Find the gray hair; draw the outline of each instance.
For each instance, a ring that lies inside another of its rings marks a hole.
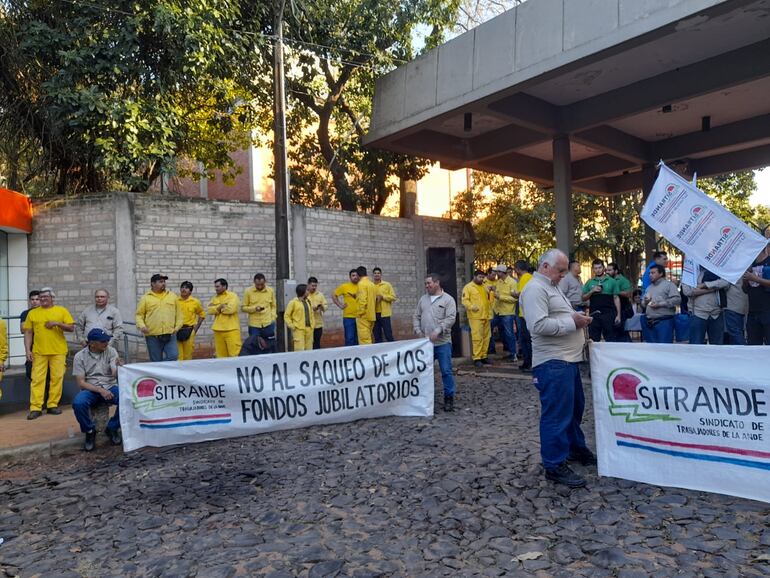
[[[53,288],[49,287],[44,287],[40,289],[40,294],[47,293],[48,293],[53,297],[55,298],[56,296],[54,291]]]
[[[547,251],[539,258],[538,263],[538,268],[546,263],[551,266],[555,266],[558,259],[562,257],[567,258],[566,254],[562,251],[556,248],[552,248]]]

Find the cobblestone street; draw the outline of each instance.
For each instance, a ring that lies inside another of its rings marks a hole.
[[[534,389],[524,379],[460,376],[456,414],[444,414],[438,405],[433,419],[389,418],[298,430],[124,455],[116,448],[101,448],[89,456],[81,452],[41,462],[19,464],[0,471],[0,567],[7,576],[103,577],[110,576],[203,576],[209,578],[236,576],[305,577],[352,576],[623,576],[767,576],[770,571],[770,509],[766,504],[725,496],[651,486],[596,476],[595,468],[575,467],[589,479],[588,489],[571,491],[545,481],[539,464],[537,400]],[[590,411],[585,430],[593,447],[593,430]]]

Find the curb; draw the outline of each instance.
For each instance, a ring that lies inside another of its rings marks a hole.
[[[82,436],[77,437],[55,440],[39,443],[0,449],[0,463],[10,463],[24,461],[36,458],[49,458],[58,455],[64,454],[81,448],[83,443]]]

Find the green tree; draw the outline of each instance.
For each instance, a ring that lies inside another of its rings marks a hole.
[[[288,98],[290,107],[286,122],[290,128],[290,164],[292,176],[292,200],[305,204],[341,208],[345,210],[379,213],[390,195],[398,189],[399,179],[417,180],[427,172],[430,162],[389,152],[362,148],[361,141],[369,126],[375,78],[414,56],[414,30],[421,26],[430,29],[425,47],[429,48],[441,41],[454,20],[458,0],[410,0],[395,2],[376,0],[339,0],[334,2],[305,3],[286,18]]]
[[[220,0],[100,0],[78,1],[6,0],[0,11],[0,40],[4,48],[0,61],[0,128],[6,138],[17,132],[27,159],[7,153],[4,160],[11,184],[27,190],[38,175],[43,175],[45,185],[53,183],[58,193],[97,191],[112,187],[145,190],[178,156],[201,161],[211,169],[233,170],[227,153],[243,146],[262,85],[256,82],[256,36],[241,33],[244,20],[259,20],[267,9],[263,4]]]

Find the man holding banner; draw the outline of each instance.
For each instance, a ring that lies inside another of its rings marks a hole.
[[[583,329],[591,324],[592,317],[575,311],[558,286],[568,269],[568,257],[558,249],[551,249],[541,256],[536,273],[521,295],[520,299],[527,314],[527,320],[532,338],[533,381],[540,394],[541,408],[540,429],[541,453],[546,479],[574,488],[585,487],[586,481],[568,466],[567,461],[578,461],[584,465],[596,464],[595,455],[588,449],[580,426],[585,406],[585,401],[579,365],[583,358],[585,338]]]
[[[743,288],[748,296],[747,339],[749,345],[770,345],[770,242],[763,252],[759,255],[750,268],[743,276]],[[764,236],[770,239],[770,225],[764,228]]]

